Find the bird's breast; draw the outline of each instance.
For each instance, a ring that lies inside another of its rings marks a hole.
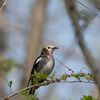
[[[40,72],[43,73],[47,73],[47,75],[50,75],[51,71],[52,72],[54,65],[54,64],[53,60],[49,60],[46,65],[42,68]]]

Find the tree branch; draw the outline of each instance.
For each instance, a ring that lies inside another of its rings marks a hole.
[[[60,61],[56,58],[55,58],[57,61],[58,62],[65,67],[74,74],[74,71],[65,65]]]
[[[90,8],[89,8],[84,4],[77,0],[75,0],[75,1],[83,6],[87,9],[90,10]]]
[[[78,13],[76,9],[75,4],[73,0],[65,0],[65,4],[66,10],[67,10],[72,21],[75,29],[75,35],[77,36],[78,42],[79,45],[84,55],[86,62],[88,65],[92,70],[95,76],[95,80],[98,86],[100,92],[100,76],[99,69],[98,69],[96,65],[95,67],[95,61],[92,56],[88,49],[87,48],[84,41],[82,34],[81,29],[78,22]]]
[[[100,11],[100,0],[92,0],[94,6]]]
[[[74,81],[68,81],[64,80],[61,78],[55,78],[57,79],[52,80],[54,79],[50,80],[46,80],[45,82],[39,83],[36,84],[25,88],[14,93],[10,95],[3,98],[2,100],[6,100],[7,97],[8,100],[14,96],[19,94],[19,93],[32,88],[34,87],[35,88],[42,86],[44,86],[48,85],[52,83],[77,83],[75,82],[80,83],[89,83],[96,84],[94,82],[88,81],[78,81],[80,80]],[[71,75],[67,76],[69,77],[73,76]],[[68,75],[68,74],[67,73],[67,75]],[[66,76],[66,78],[67,78],[67,77]]]
[[[92,14],[91,14],[88,19],[89,20],[86,20],[84,24],[81,26],[81,32],[85,32],[84,31],[88,26],[90,23],[97,15],[96,13]]]
[[[4,0],[4,2],[0,9],[0,13],[5,6],[7,1],[8,0]]]

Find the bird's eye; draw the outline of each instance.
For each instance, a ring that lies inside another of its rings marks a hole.
[[[47,48],[50,49],[50,47]]]

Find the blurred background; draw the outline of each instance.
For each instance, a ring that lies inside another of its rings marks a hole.
[[[0,99],[3,98],[5,96],[10,94],[10,91],[6,81],[5,79],[7,79],[8,81],[12,81],[12,92],[18,91],[19,89],[26,87],[32,67],[34,61],[36,59],[36,57],[40,55],[40,52],[42,48],[44,45],[51,44],[56,46],[60,48],[54,52],[54,57],[55,57],[60,60],[62,62],[70,68],[75,71],[75,73],[79,73],[81,71],[88,73],[89,71],[85,69],[86,68],[89,69],[91,71],[85,63],[83,55],[78,45],[77,45],[77,40],[74,34],[72,23],[67,12],[65,8],[64,0],[7,0],[6,7],[0,12]],[[94,3],[94,1],[91,1],[91,0],[78,0],[79,2],[78,2],[75,0],[76,6],[77,7],[79,14],[79,22],[80,22],[80,24],[82,26],[82,31],[84,35],[85,43],[97,62],[100,62],[100,47],[99,44],[100,44],[100,12],[98,6],[100,2],[98,3],[98,5]],[[38,92],[38,97],[40,98],[40,100],[80,100],[81,97],[82,97],[82,95],[93,95],[93,96],[97,96],[97,93],[96,94],[95,85],[90,83],[56,83],[56,84],[51,84],[47,86],[43,86],[36,90]],[[52,73],[55,72],[55,77],[60,77],[65,72],[69,74],[70,72],[60,64],[56,61],[55,63],[55,67]],[[19,96],[15,96],[14,99],[11,100],[21,100],[21,99],[17,99],[20,98]],[[71,78],[67,80],[75,80],[75,79]],[[3,0],[0,0],[2,6],[2,2]],[[84,5],[80,4],[79,2],[83,3]],[[86,8],[84,5],[86,5],[88,8]]]

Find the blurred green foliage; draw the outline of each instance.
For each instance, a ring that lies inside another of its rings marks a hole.
[[[22,92],[18,92],[20,93],[18,94],[25,95],[28,97],[28,100],[40,100],[38,99],[40,98],[36,97],[38,93],[35,93],[33,97],[33,95],[29,95],[29,90],[26,90]]]
[[[90,96],[83,95],[83,97],[79,100],[100,100],[100,99],[97,99],[89,95]]]
[[[30,90],[26,90],[22,92],[19,92],[19,94],[26,95],[28,95],[29,91]]]
[[[15,60],[11,59],[1,58],[0,61],[0,70],[5,71],[3,72],[7,72],[10,71],[13,67],[17,67],[18,68],[20,66]]]
[[[65,80],[69,77],[73,77],[81,81],[81,80],[79,79],[84,78],[89,81],[93,81],[94,83],[95,78],[94,80],[94,75],[91,73],[86,74],[86,73],[81,72],[76,74],[70,74],[72,75],[68,74],[64,73],[66,74],[62,74],[61,79],[64,80]]]
[[[30,97],[29,100],[39,100],[39,98],[34,97]]]
[[[55,74],[55,72],[50,76],[48,76],[48,78],[53,79]]]
[[[82,9],[79,13],[84,15],[85,16],[89,16],[90,14],[90,12],[88,10],[84,9]]]
[[[32,78],[33,82],[34,83],[38,83],[38,82],[46,79],[47,77],[47,73],[37,73],[35,70],[33,75],[32,73],[30,76]]]
[[[61,77],[62,80],[66,80],[67,76],[66,72],[65,75],[64,73]]]

